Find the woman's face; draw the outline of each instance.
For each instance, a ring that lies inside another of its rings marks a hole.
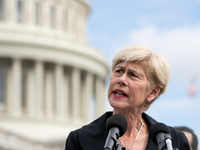
[[[113,70],[110,77],[110,82],[108,92],[108,97],[110,104],[113,108],[131,110],[135,108],[143,108],[144,107],[150,91],[148,88],[148,81],[145,73],[143,68],[142,67],[139,63],[131,62],[122,62],[118,64],[117,64]]]

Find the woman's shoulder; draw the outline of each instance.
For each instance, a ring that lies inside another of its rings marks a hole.
[[[149,128],[153,125],[159,122],[157,122],[157,121],[150,116],[144,112],[142,114],[142,118],[144,119],[147,124]]]
[[[167,125],[163,123],[161,124],[164,124],[167,129],[169,133],[167,133],[171,136],[172,140],[172,144],[174,148],[178,148],[180,150],[189,150],[189,145],[187,140],[184,134],[185,133],[180,132],[171,126]],[[150,116],[145,113],[142,113],[142,116],[143,118],[147,123],[149,127],[149,131],[150,130],[152,126],[158,123],[162,123],[160,122],[159,122],[154,119]]]
[[[98,130],[101,129],[101,128],[106,126],[106,122],[108,118],[112,115],[112,112],[105,112],[104,114],[90,123],[82,127],[81,130],[89,130],[90,131],[98,129]]]
[[[103,114],[103,115],[96,119],[92,122],[76,130],[71,132],[70,134],[72,138],[77,140],[75,141],[78,141],[77,145],[81,145],[79,146],[83,148],[81,149],[94,149],[95,147],[99,147],[99,149],[103,149],[103,148],[107,134],[106,131],[106,122],[108,118],[112,115],[112,112],[107,112]]]

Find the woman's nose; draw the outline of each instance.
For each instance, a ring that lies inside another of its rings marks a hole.
[[[119,79],[118,82],[118,84],[123,85],[127,85],[128,84],[127,80],[127,76],[125,72]]]

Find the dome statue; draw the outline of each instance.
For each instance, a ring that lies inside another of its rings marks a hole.
[[[69,132],[75,128],[91,120],[91,112],[95,118],[105,112],[106,107],[105,94],[106,80],[109,70],[105,57],[101,52],[90,45],[87,40],[86,31],[86,24],[87,18],[90,12],[90,7],[87,1],[83,0],[0,0],[0,120],[0,150],[60,150],[64,148],[65,140]]]

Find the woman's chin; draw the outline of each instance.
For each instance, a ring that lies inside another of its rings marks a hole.
[[[110,105],[115,109],[121,109],[125,108],[124,104],[123,104],[120,102],[110,102]]]

